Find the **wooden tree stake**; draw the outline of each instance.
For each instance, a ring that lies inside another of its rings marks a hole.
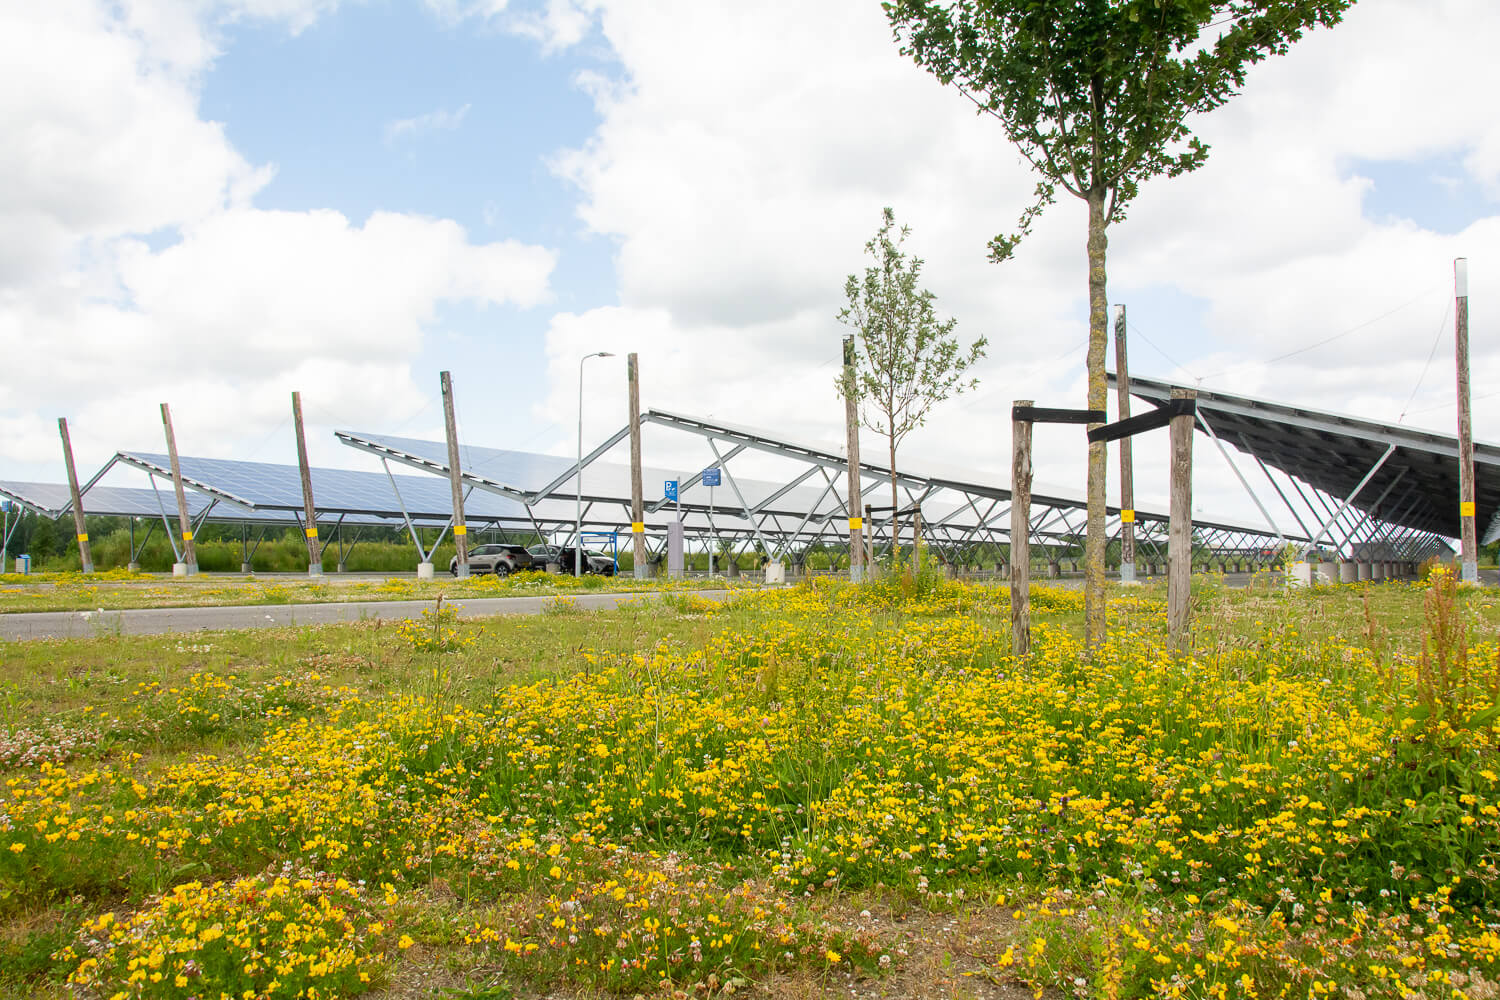
[[[1029,654],[1031,642],[1029,609],[1030,539],[1029,515],[1032,473],[1031,447],[1032,427],[1030,421],[1013,420],[1012,498],[1010,514],[1010,587],[1013,652],[1017,657]],[[1033,400],[1019,400],[1013,405],[1031,407]]]
[[[1180,647],[1186,645],[1189,630],[1192,541],[1192,446],[1195,418],[1191,412],[1172,417],[1170,424],[1170,512],[1168,564],[1168,626],[1171,642]],[[1196,391],[1188,389],[1172,389],[1172,399],[1196,399]]]

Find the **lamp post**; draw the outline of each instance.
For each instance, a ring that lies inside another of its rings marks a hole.
[[[591,358],[614,356],[612,352],[602,351],[586,355],[580,359],[579,370],[579,397],[578,422],[576,484],[577,488],[576,499],[575,548],[574,571],[575,578],[581,577],[581,567],[584,556],[583,551],[581,526],[582,464],[583,384],[584,363]]]

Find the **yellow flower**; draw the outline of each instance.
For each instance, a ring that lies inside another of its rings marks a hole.
[[[402,934],[398,940],[398,948],[402,950],[408,949],[414,945],[414,940],[409,934]]]
[[[831,964],[836,964],[840,962],[842,957],[839,953],[831,949],[825,950],[825,959]]]

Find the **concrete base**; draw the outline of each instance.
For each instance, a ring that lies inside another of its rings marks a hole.
[[[127,564],[127,571],[132,572],[140,572],[140,563],[132,561]]]
[[[855,583],[863,582],[864,578],[864,568],[862,565],[850,566],[849,576],[850,582]],[[771,567],[778,564],[771,563],[767,565],[765,570],[767,583],[772,582],[771,577]]]
[[[434,579],[434,567],[432,563],[428,562],[421,562],[417,568],[417,578],[420,580],[429,580]]]
[[[725,567],[725,576],[730,579],[737,579],[740,575],[740,569],[737,561],[729,561]]]
[[[1136,576],[1136,565],[1132,562],[1130,563],[1122,563],[1120,567],[1120,581],[1122,584],[1133,585],[1138,583]]]
[[[550,574],[558,574],[562,572],[562,567],[560,563],[556,562],[549,562],[545,564],[545,571]]]
[[[1381,581],[1387,578],[1387,565],[1383,562],[1375,562],[1371,564],[1371,578],[1375,581]]]
[[[643,562],[634,565],[632,571],[632,575],[634,579],[641,580],[650,578],[650,566]]]
[[[470,566],[465,563],[461,563],[456,568],[455,579],[465,579],[469,578],[471,570]],[[429,577],[431,577],[431,571],[429,571]]]
[[[1330,561],[1316,563],[1316,582],[1323,585],[1332,584],[1338,582],[1338,564]]]
[[[1357,564],[1357,579],[1360,581],[1368,581],[1372,579],[1372,566],[1370,562],[1366,561],[1362,561]]]
[[[251,575],[253,571],[251,563],[247,562],[243,562],[240,568],[240,572],[244,575]]]
[[[345,562],[339,562],[336,567],[336,572],[341,574],[347,572],[347,567]]]
[[[187,564],[182,562],[175,562],[172,567],[172,573],[174,577],[185,577],[189,575]]]
[[[1048,578],[1061,578],[1061,568],[1060,564],[1056,562],[1048,563]]]
[[[319,577],[323,575],[323,569],[321,561],[309,564],[308,575],[311,577]]]
[[[1358,577],[1358,566],[1353,562],[1340,562],[1339,569],[1339,582],[1344,583],[1352,583],[1357,581]]]
[[[1313,565],[1304,561],[1296,561],[1291,564],[1286,574],[1286,579],[1288,586],[1300,586],[1304,587],[1311,586],[1313,579]]]
[[[767,564],[765,568],[765,583],[770,584],[782,584],[786,582],[786,568],[784,562],[774,561]],[[864,567],[855,567],[855,571],[862,571]],[[852,573],[850,579],[854,579]]]

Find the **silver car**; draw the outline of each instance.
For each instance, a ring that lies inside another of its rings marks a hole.
[[[468,561],[471,574],[490,573],[502,577],[514,572],[533,569],[532,557],[524,546],[517,545],[492,543],[480,545],[469,550]],[[450,574],[457,576],[457,555],[450,560]]]

